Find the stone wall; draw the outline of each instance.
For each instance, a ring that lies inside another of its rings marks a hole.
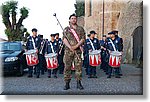
[[[124,42],[124,54],[123,58],[125,63],[130,63],[132,62],[133,48],[132,50],[133,46],[133,40],[132,35],[135,29],[140,26],[143,26],[143,20],[142,16],[143,17],[142,13],[143,13],[142,9],[143,7],[141,2],[143,1],[139,0],[137,0],[135,3],[135,0],[129,0],[127,1],[126,1],[124,6],[121,10],[120,12],[120,16],[118,21],[118,25],[119,35],[123,38]]]
[[[102,36],[103,21],[102,23],[103,19],[103,0],[86,0],[85,7],[85,28],[88,34],[90,30],[94,30],[99,34],[97,35],[100,40]],[[117,28],[117,24],[120,13],[121,5],[122,7],[122,2],[121,2],[117,0],[107,0],[107,1],[105,0],[104,5],[104,34],[106,34],[112,30]],[[91,5],[90,7],[90,3],[91,1]]]

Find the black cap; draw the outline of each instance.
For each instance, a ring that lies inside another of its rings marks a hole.
[[[113,34],[115,35],[115,32],[112,31],[108,33],[108,35]]]
[[[113,30],[114,33],[118,33],[118,30]]]
[[[71,16],[70,14],[69,20],[70,20],[72,16],[78,17],[75,15],[77,14],[72,14]]]
[[[34,28],[33,27],[32,32],[37,32],[37,30],[38,29]]]
[[[90,34],[97,34],[93,29],[91,32],[90,30]]]
[[[106,35],[104,35],[101,37],[106,37]]]
[[[89,38],[91,34],[87,34],[87,35]]]
[[[56,33],[54,34],[59,36],[59,33]]]
[[[40,38],[43,38],[43,35],[39,35]]]
[[[55,34],[51,34],[50,36],[53,37],[51,36],[55,37]]]

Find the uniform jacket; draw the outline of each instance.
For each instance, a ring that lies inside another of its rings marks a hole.
[[[35,47],[39,50],[41,45],[41,41],[39,37],[37,35],[34,39],[32,36],[29,36],[27,40],[26,49],[29,50],[34,49],[33,42],[32,43],[32,38],[33,38],[35,43]]]
[[[89,41],[89,37],[88,39],[86,39],[85,43],[85,47],[84,47],[87,54],[89,51],[89,50],[93,50],[92,47],[92,46],[90,42],[90,41],[91,40],[91,41],[92,42],[95,49],[95,50],[99,50],[100,48],[99,40],[96,38],[95,38],[92,40],[91,38]]]
[[[46,54],[53,53],[52,50],[52,48],[53,46],[54,52],[55,53],[57,53],[57,50],[58,46],[56,40],[53,41],[55,42],[49,41],[47,42],[45,52]],[[51,48],[51,44],[49,43],[52,43],[52,46]]]
[[[123,47],[121,43],[121,42],[120,38],[116,38],[113,40],[112,41],[117,51],[122,51]],[[109,39],[111,38],[108,38],[107,41],[107,49],[111,51],[114,51],[114,49]]]

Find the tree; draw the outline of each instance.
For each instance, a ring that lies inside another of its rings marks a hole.
[[[26,7],[22,7],[20,10],[20,13],[21,15],[18,21],[17,20],[16,15],[17,17],[18,2],[16,1],[8,1],[4,3],[1,6],[2,10],[1,13],[4,25],[5,25],[6,29],[5,28],[5,33],[8,37],[8,40],[11,41],[22,40],[22,34],[26,31],[22,29],[21,29],[23,21],[23,20],[27,18],[29,13],[28,9]]]
[[[85,0],[76,0],[76,4],[74,4],[76,10],[75,11],[75,12],[78,17],[86,15],[85,14]]]

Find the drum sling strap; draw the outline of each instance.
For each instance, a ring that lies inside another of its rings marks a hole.
[[[32,41],[34,49],[36,49],[35,44],[33,37],[32,36]]]
[[[95,50],[94,46],[91,40],[90,41],[90,37],[89,40],[93,50]]]
[[[113,47],[114,51],[117,51],[114,44],[111,39],[109,39]]]
[[[52,51],[52,53],[55,53],[54,50],[52,43],[50,42],[51,47]]]

